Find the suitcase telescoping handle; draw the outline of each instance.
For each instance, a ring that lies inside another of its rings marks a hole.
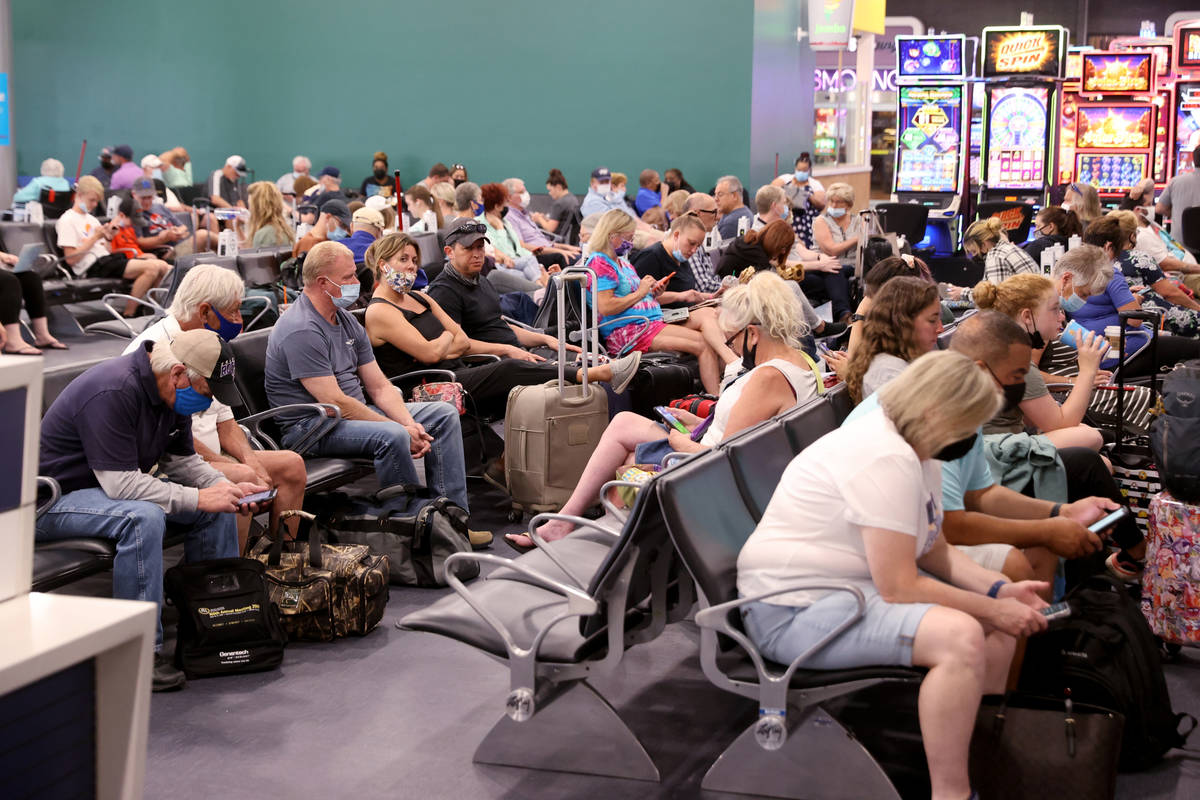
[[[579,283],[580,289],[581,311],[580,315],[582,360],[582,391],[578,402],[582,404],[590,399],[592,390],[588,382],[588,369],[593,359],[599,355],[598,327],[598,299],[597,278],[594,270],[578,267],[571,267],[559,273],[557,282],[557,296],[559,325],[558,336],[558,384],[561,400],[566,403],[574,402],[566,396],[566,379],[565,374],[567,353],[566,349],[567,329],[565,322],[567,318],[567,283]],[[588,319],[589,304],[592,312],[592,321],[590,325]],[[591,303],[588,302],[589,287],[591,292]]]
[[[1119,341],[1117,377],[1119,390],[1117,396],[1116,441],[1113,454],[1122,454],[1124,437],[1125,354],[1127,323],[1132,320],[1142,321],[1150,320],[1150,329],[1151,396],[1149,408],[1153,410],[1157,396],[1157,375],[1158,371],[1157,350],[1159,328],[1163,317],[1158,311],[1142,310],[1119,312]]]
[[[315,515],[302,510],[295,509],[282,511],[278,516],[276,529],[271,532],[273,540],[269,553],[267,565],[273,567],[280,565],[284,537],[282,524],[284,520],[293,516],[297,516],[309,521],[309,539],[308,543],[309,555],[309,565],[315,569],[323,569],[323,557],[318,527],[315,523]]]

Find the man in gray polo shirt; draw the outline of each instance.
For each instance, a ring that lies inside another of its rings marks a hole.
[[[1156,210],[1158,214],[1171,216],[1172,223],[1170,233],[1177,242],[1183,243],[1183,229],[1182,218],[1184,210],[1200,205],[1200,145],[1193,150],[1193,170],[1178,175],[1172,179],[1158,199]]]

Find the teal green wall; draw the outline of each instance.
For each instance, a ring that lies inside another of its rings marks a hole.
[[[330,162],[342,170],[346,185],[356,185],[369,171],[372,152],[383,149],[407,185],[422,177],[433,162],[464,162],[477,182],[522,175],[537,192],[549,167],[562,168],[573,191],[585,191],[590,170],[599,163],[630,174],[632,187],[640,169],[678,167],[698,189],[730,170],[745,176],[749,162],[753,0],[424,0],[259,0],[184,2],[117,0],[24,0],[12,4],[14,56],[10,82],[19,174],[36,174],[41,158],[57,156],[73,175],[83,137],[89,141],[84,172],[93,169],[100,146],[128,142],[139,157],[182,144],[188,148],[199,181],[232,153],[242,154],[259,179],[279,177],[297,152],[310,156],[315,170]]]

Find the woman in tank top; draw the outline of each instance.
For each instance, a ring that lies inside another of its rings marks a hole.
[[[569,500],[560,513],[578,516],[598,501],[599,488],[613,477],[617,468],[629,463],[659,463],[671,452],[700,452],[745,429],[773,417],[817,395],[823,389],[816,366],[800,349],[800,340],[807,332],[797,299],[784,280],[774,272],[763,271],[747,283],[726,291],[722,297],[720,323],[728,335],[728,346],[742,358],[727,365],[719,399],[712,413],[712,422],[698,435],[688,435],[631,412],[618,413],[605,431]],[[538,533],[548,541],[564,537],[574,529],[569,522],[555,520],[540,526]],[[708,421],[679,409],[671,412],[692,432]],[[527,534],[510,534],[505,537],[516,549],[528,549],[534,544]]]

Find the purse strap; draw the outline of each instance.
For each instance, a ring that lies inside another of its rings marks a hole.
[[[318,527],[315,522],[316,518],[313,514],[297,509],[283,511],[279,514],[271,534],[273,541],[269,552],[267,564],[270,568],[280,566],[284,536],[282,532],[282,524],[283,520],[296,516],[309,522],[308,545],[309,554],[308,563],[313,569],[323,569],[323,556]]]

